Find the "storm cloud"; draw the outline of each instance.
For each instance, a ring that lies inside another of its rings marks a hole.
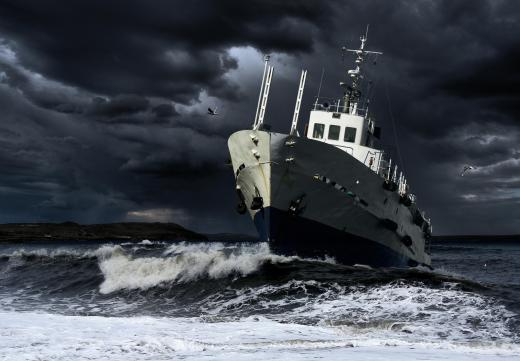
[[[446,1],[217,1],[125,1],[78,1],[73,4],[57,1],[4,1],[0,3],[0,191],[2,195],[1,222],[49,221],[105,222],[125,220],[172,220],[201,231],[253,232],[249,220],[234,213],[233,174],[227,166],[227,137],[234,131],[251,126],[262,68],[262,54],[270,53],[276,70],[266,119],[275,130],[287,133],[296,94],[298,72],[302,67],[309,70],[300,125],[304,125],[319,83],[321,72],[325,69],[322,95],[339,96],[338,84],[353,59],[341,57],[340,46],[356,47],[369,23],[369,47],[385,53],[367,67],[367,75],[374,83],[371,110],[383,129],[385,148],[394,159],[402,158],[402,166],[421,205],[432,218],[435,233],[520,233],[520,79],[519,60],[520,6],[514,1],[468,0]],[[478,169],[464,177],[458,176],[464,163],[475,165]],[[220,116],[207,117],[206,108],[218,106]]]

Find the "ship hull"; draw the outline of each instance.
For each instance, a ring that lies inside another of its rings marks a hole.
[[[265,211],[270,214],[271,230],[269,245],[272,251],[277,254],[315,259],[333,259],[339,263],[349,265],[367,265],[371,267],[398,267],[417,266],[416,261],[378,242],[345,232],[325,224],[302,217],[297,217],[284,210],[271,207]],[[262,229],[266,226],[262,223],[263,217],[258,215],[254,221],[257,229]]]
[[[431,265],[423,230],[413,222],[413,212],[399,201],[399,195],[382,187],[383,179],[369,168],[342,150],[328,144],[310,139],[260,131],[244,130],[233,134],[228,142],[239,193],[257,229],[261,239],[268,242],[274,253],[315,258],[330,257],[341,263],[351,265],[359,264],[374,267],[401,267],[421,265]],[[402,240],[406,238],[412,239],[411,245]]]

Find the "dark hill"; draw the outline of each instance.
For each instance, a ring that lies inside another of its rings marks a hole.
[[[0,224],[0,242],[12,242],[46,240],[55,240],[59,241],[72,240],[141,240],[145,239],[154,240],[207,240],[206,236],[186,229],[179,225],[174,223],[137,223],[139,222],[83,225],[72,222],[66,222],[62,223],[35,223],[13,224]]]

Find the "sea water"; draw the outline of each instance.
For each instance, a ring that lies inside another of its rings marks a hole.
[[[444,243],[432,247],[434,271],[423,269],[386,269],[370,270],[339,265],[332,259],[303,259],[272,254],[266,243],[168,242],[143,242],[127,243],[70,241],[57,243],[31,242],[13,245],[0,245],[0,360],[285,360],[418,360],[520,360],[520,244]]]

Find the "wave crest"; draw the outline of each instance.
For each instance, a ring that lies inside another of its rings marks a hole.
[[[34,259],[57,258],[95,258],[97,255],[96,251],[84,251],[67,248],[50,249],[44,248],[28,249],[23,248],[17,249],[9,253],[4,253],[0,254],[0,258],[8,260],[13,259]]]
[[[124,289],[139,289],[144,290],[168,282],[184,283],[194,281],[203,278],[217,279],[232,276],[245,276],[257,271],[265,262],[278,263],[286,263],[300,259],[296,257],[288,257],[271,254],[267,243],[226,246],[221,243],[199,243],[193,244],[181,243],[170,246],[164,253],[162,257],[143,257],[135,258],[123,252],[122,248],[106,246],[98,250],[101,256],[99,265],[104,277],[104,281],[100,286],[100,292],[105,294]]]

